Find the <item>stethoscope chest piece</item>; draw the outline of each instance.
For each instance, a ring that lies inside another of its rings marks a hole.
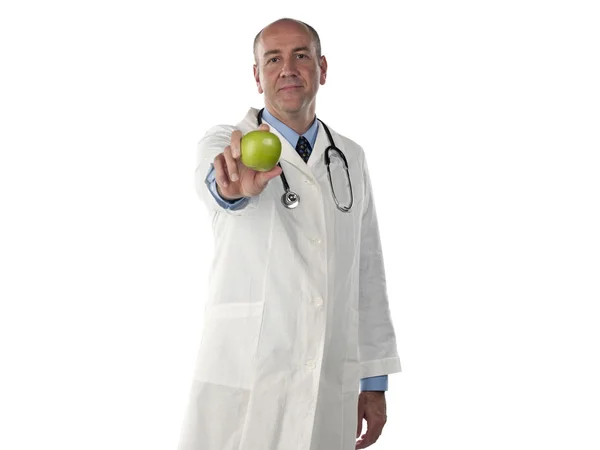
[[[284,206],[289,209],[293,209],[297,207],[299,203],[299,195],[296,193],[291,191],[287,191],[282,195],[281,200]]]

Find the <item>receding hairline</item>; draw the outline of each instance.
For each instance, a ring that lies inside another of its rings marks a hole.
[[[258,63],[257,49],[260,38],[265,30],[272,25],[284,22],[292,22],[303,26],[307,28],[311,36],[313,44],[314,44],[317,56],[319,59],[321,56],[321,47],[320,38],[317,32],[313,27],[306,23],[302,21],[296,19],[288,18],[281,18],[269,24],[259,31],[256,35],[254,39],[253,46],[253,51],[255,63]]]

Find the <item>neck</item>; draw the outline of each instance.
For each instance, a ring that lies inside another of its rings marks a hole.
[[[273,116],[293,130],[300,135],[304,134],[311,126],[315,118],[315,110],[314,106],[299,111],[289,112],[284,112],[272,107],[271,105],[267,104],[266,107]]]

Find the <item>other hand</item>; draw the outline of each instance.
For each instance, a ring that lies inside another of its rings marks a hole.
[[[364,391],[359,394],[358,407],[357,440],[356,445],[356,449],[364,449],[375,443],[382,433],[383,428],[387,421],[385,391]],[[363,418],[367,423],[367,428],[366,433],[361,436]]]
[[[232,133],[230,144],[223,151],[214,158],[214,163],[217,188],[220,194],[223,198],[232,200],[244,197],[250,197],[258,195],[263,192],[270,180],[280,175],[282,170],[278,165],[266,172],[257,171],[246,166],[241,162],[240,157],[241,139],[243,135],[240,130],[236,130]],[[269,131],[269,126],[266,124],[262,124],[257,128],[260,130]]]

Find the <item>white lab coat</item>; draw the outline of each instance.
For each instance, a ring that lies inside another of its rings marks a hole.
[[[395,373],[401,370],[386,290],[386,281],[376,213],[365,156],[360,146],[330,129],[335,143],[344,153],[348,161],[355,202],[350,213],[339,212],[333,201],[323,153],[330,143],[320,122],[315,147],[307,164],[272,126],[270,130],[281,138],[283,148],[280,161],[291,188],[300,195],[300,205],[294,210],[285,209],[279,199],[284,191],[280,177],[270,181],[264,192],[239,211],[223,210],[211,195],[204,181],[213,158],[229,144],[231,132],[236,128],[246,133],[257,128],[257,109],[251,108],[243,121],[235,127],[222,125],[210,129],[198,145],[198,162],[195,175],[197,192],[211,213],[215,244],[209,293],[205,311],[202,336],[189,404],[183,426],[179,450],[351,450],[355,448],[357,421],[357,404],[360,378]],[[340,201],[349,198],[343,170],[338,163],[331,166]]]

